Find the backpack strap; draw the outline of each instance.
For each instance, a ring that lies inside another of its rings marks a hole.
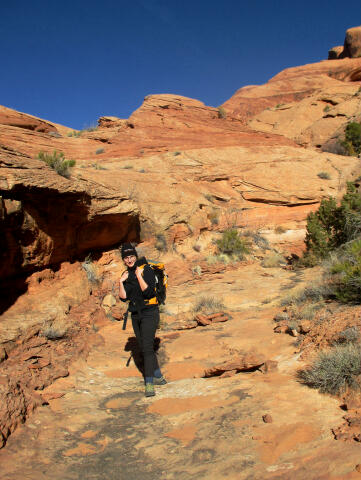
[[[158,303],[158,301],[156,295],[155,296],[149,299],[143,299],[145,305],[157,305]],[[141,269],[142,276],[144,277],[144,269],[147,264],[144,264],[137,267],[140,269]],[[152,267],[148,262],[148,264],[152,269]],[[156,290],[156,287],[155,288]]]

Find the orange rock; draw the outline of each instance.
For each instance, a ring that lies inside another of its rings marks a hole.
[[[273,421],[272,416],[270,414],[266,414],[262,416],[263,422],[266,423],[272,423]]]
[[[288,325],[276,325],[278,326],[274,327],[274,332],[277,333],[287,333],[289,329]]]
[[[195,317],[195,318],[199,325],[206,326],[211,324],[212,323],[211,320],[209,320],[208,316],[201,314],[197,314]]]
[[[303,320],[299,325],[300,329],[300,332],[304,334],[307,334],[311,329],[312,324],[311,323],[309,320]]]
[[[215,366],[205,370],[204,377],[208,377],[217,376],[227,371],[246,371],[258,368],[265,363],[265,357],[261,354],[249,353],[244,354],[239,356],[239,357]]]

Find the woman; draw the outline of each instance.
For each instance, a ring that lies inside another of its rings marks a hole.
[[[120,278],[119,295],[122,301],[129,301],[129,310],[131,313],[133,329],[144,358],[145,397],[155,396],[154,384],[159,385],[163,385],[167,383],[160,370],[154,348],[154,340],[157,327],[159,320],[159,311],[158,302],[155,293],[156,281],[154,271],[147,263],[144,257],[138,260],[138,255],[135,249],[130,243],[125,243],[121,249],[121,255],[124,263],[127,269]]]

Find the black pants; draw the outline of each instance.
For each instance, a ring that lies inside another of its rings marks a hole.
[[[132,313],[132,321],[133,329],[143,356],[144,362],[144,377],[154,377],[154,371],[159,368],[158,361],[154,349],[154,342],[156,330],[159,322],[159,310],[158,306],[154,306],[141,311],[141,315],[140,319],[138,313]]]

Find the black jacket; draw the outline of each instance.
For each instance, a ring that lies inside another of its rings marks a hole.
[[[145,309],[154,308],[156,305],[148,305],[143,301],[155,297],[155,287],[156,285],[155,274],[152,268],[147,263],[145,259],[141,259],[136,262],[135,266],[131,269],[128,268],[128,279],[123,283],[126,294],[126,298],[121,300],[125,302],[129,300],[129,312],[135,312]],[[135,274],[135,269],[137,265],[145,264],[143,271],[143,278],[148,287],[142,292]]]

